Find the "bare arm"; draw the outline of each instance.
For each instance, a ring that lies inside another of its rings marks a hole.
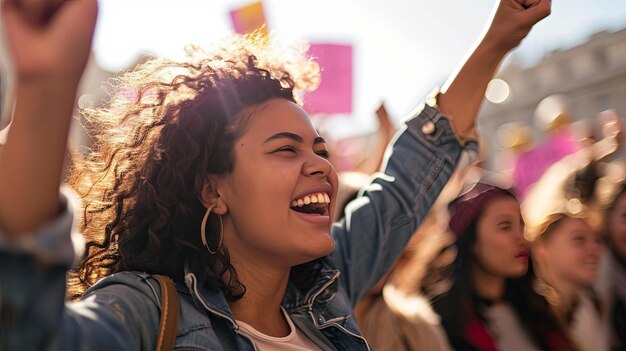
[[[453,116],[453,124],[456,131],[460,136],[466,136],[474,130],[476,116],[482,103],[487,86],[507,53],[518,45],[535,24],[550,14],[551,0],[500,0],[496,7],[489,25],[472,52],[461,67],[446,83],[438,100],[439,108],[443,114]]]
[[[92,38],[96,20],[97,6],[96,0],[49,1],[41,6],[54,5],[54,12],[40,16],[22,6],[15,0],[3,0],[1,10],[3,30],[7,38],[15,81],[15,104],[11,127],[0,160],[0,224],[5,234],[10,237],[33,230],[52,218],[59,210],[59,185],[76,91],[90,52]]]

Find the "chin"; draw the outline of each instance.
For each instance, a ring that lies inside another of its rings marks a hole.
[[[309,242],[305,248],[301,248],[300,252],[302,252],[301,258],[294,265],[302,264],[328,255],[334,250],[334,240],[329,236],[327,240],[319,240],[313,243]]]
[[[582,286],[591,286],[595,284],[597,280],[597,274],[592,274],[594,275],[589,274],[591,275],[586,275],[582,277],[578,280],[580,281]]]
[[[524,267],[515,268],[517,269],[511,271],[509,275],[509,278],[518,278],[523,276],[527,273],[528,269],[526,264]]]
[[[316,247],[316,251],[318,259],[320,257],[326,256],[333,252],[335,246],[335,242],[330,235],[329,238],[323,242],[319,242],[320,246]]]

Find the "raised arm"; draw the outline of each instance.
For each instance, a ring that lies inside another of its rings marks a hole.
[[[450,78],[442,88],[442,93],[438,99],[439,110],[445,115],[452,117],[453,128],[461,139],[473,137],[476,118],[488,84],[493,77],[506,54],[519,45],[534,25],[551,13],[551,0],[500,0],[494,9],[491,20],[466,60]]]
[[[507,52],[517,46],[535,24],[550,13],[550,2],[546,0],[500,0],[497,4],[494,14],[486,30],[465,62],[444,87],[443,92],[437,99],[438,111],[427,106],[409,119],[394,139],[388,150],[382,171],[352,204],[347,207],[345,220],[335,225],[334,230],[337,245],[332,257],[335,264],[342,273],[340,279],[346,288],[353,303],[370,290],[383,274],[389,270],[429,211],[453,172],[462,153],[462,144],[476,137],[474,129],[477,114],[487,86]]]
[[[34,230],[53,218],[59,211],[59,186],[74,103],[78,85],[89,56],[96,19],[97,9],[97,0],[47,0],[36,2],[13,0],[2,0],[1,9],[3,32],[7,39],[15,82],[14,91],[15,103],[11,126],[0,160],[0,226],[9,241]]]

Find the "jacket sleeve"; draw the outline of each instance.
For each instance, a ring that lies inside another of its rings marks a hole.
[[[88,290],[79,302],[65,302],[66,282],[66,273],[72,263],[74,255],[71,242],[72,210],[66,206],[65,210],[49,223],[19,243],[0,239],[0,350],[153,350],[160,316],[160,301],[154,284],[146,284],[147,277],[127,274],[114,275],[101,281]]]
[[[400,255],[411,236],[420,225],[451,176],[464,150],[475,154],[478,145],[472,140],[463,146],[453,131],[447,118],[431,107],[423,105],[404,124],[387,149],[381,172],[376,174],[372,181],[360,191],[358,196],[346,208],[344,218],[333,226],[333,235],[337,246],[331,256],[334,263],[341,272],[340,282],[347,291],[353,305],[371,289],[376,283],[392,266]]]

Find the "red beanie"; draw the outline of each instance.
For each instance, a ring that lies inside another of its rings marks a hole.
[[[497,196],[509,196],[517,200],[514,194],[509,190],[488,184],[478,182],[471,189],[458,197],[448,205],[448,209],[450,214],[449,229],[456,235],[457,239],[468,229],[469,225],[475,221],[481,213],[484,206],[492,199]]]

